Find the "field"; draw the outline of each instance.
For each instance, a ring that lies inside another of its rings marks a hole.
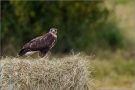
[[[48,56],[50,57],[45,59],[37,58],[28,58],[26,57],[22,58],[6,57],[1,59],[1,78],[0,78],[2,82],[1,87],[0,85],[1,90],[3,90],[11,88],[17,88],[20,90],[25,87],[28,90],[32,90],[30,89],[35,88],[35,90],[45,89],[44,85],[46,86],[47,90],[54,90],[51,88],[59,88],[59,90],[88,90],[88,88],[92,89],[93,90],[108,89],[106,90],[114,89],[118,90],[122,88],[125,89],[132,90],[134,87],[134,62],[132,58],[127,60],[127,59],[122,58],[122,54],[121,52],[117,52],[117,56],[116,54],[112,55],[112,59],[107,59],[107,60],[103,58],[99,59],[97,56],[93,57],[82,54],[72,55],[66,56],[63,58],[50,58],[53,56]],[[12,83],[10,87],[10,85],[11,81]]]
[[[91,75],[92,75],[91,78],[93,78],[93,82],[95,85],[95,87],[99,89],[104,88],[109,88],[106,90],[114,89],[118,90],[122,88],[127,90],[131,90],[135,88],[134,75],[134,60],[132,56],[132,58],[130,57],[123,57],[124,55],[127,56],[122,52],[116,52],[110,56],[109,55],[109,52],[106,52],[106,55],[105,52],[103,56],[104,58],[100,59],[99,58],[95,56],[92,60],[93,60],[91,64],[94,68],[94,69]],[[110,57],[109,58],[105,57],[107,58],[104,57],[107,56],[108,56]],[[111,56],[113,58],[110,58]]]

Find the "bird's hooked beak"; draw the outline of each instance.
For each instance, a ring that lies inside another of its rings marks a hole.
[[[55,28],[51,28],[49,32],[53,34],[57,34],[57,29]]]

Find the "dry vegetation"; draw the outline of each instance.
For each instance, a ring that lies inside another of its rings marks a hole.
[[[12,88],[14,90],[89,90],[88,83],[89,85],[88,73],[89,73],[87,68],[88,62],[82,55],[81,57],[78,53],[78,55],[70,56],[64,58],[58,59],[54,59],[50,60],[47,58],[41,59],[19,58],[11,58],[9,57],[3,58],[2,57],[0,70],[1,74],[0,81],[1,81],[0,88],[0,90],[8,90]]]

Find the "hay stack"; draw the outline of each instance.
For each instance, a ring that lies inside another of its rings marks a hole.
[[[1,84],[0,85],[0,90],[7,90],[11,89],[16,90],[88,90],[88,83],[89,81],[87,77],[86,60],[82,60],[82,57],[80,56],[74,55],[76,56],[65,57],[67,58],[49,60],[47,59],[31,59],[11,58],[13,59],[6,57],[8,58],[3,58],[1,61],[0,72],[1,76],[0,77]]]

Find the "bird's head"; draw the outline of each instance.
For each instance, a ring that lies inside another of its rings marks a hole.
[[[51,28],[49,32],[50,33],[53,35],[56,35],[57,33],[57,29],[55,28]]]

